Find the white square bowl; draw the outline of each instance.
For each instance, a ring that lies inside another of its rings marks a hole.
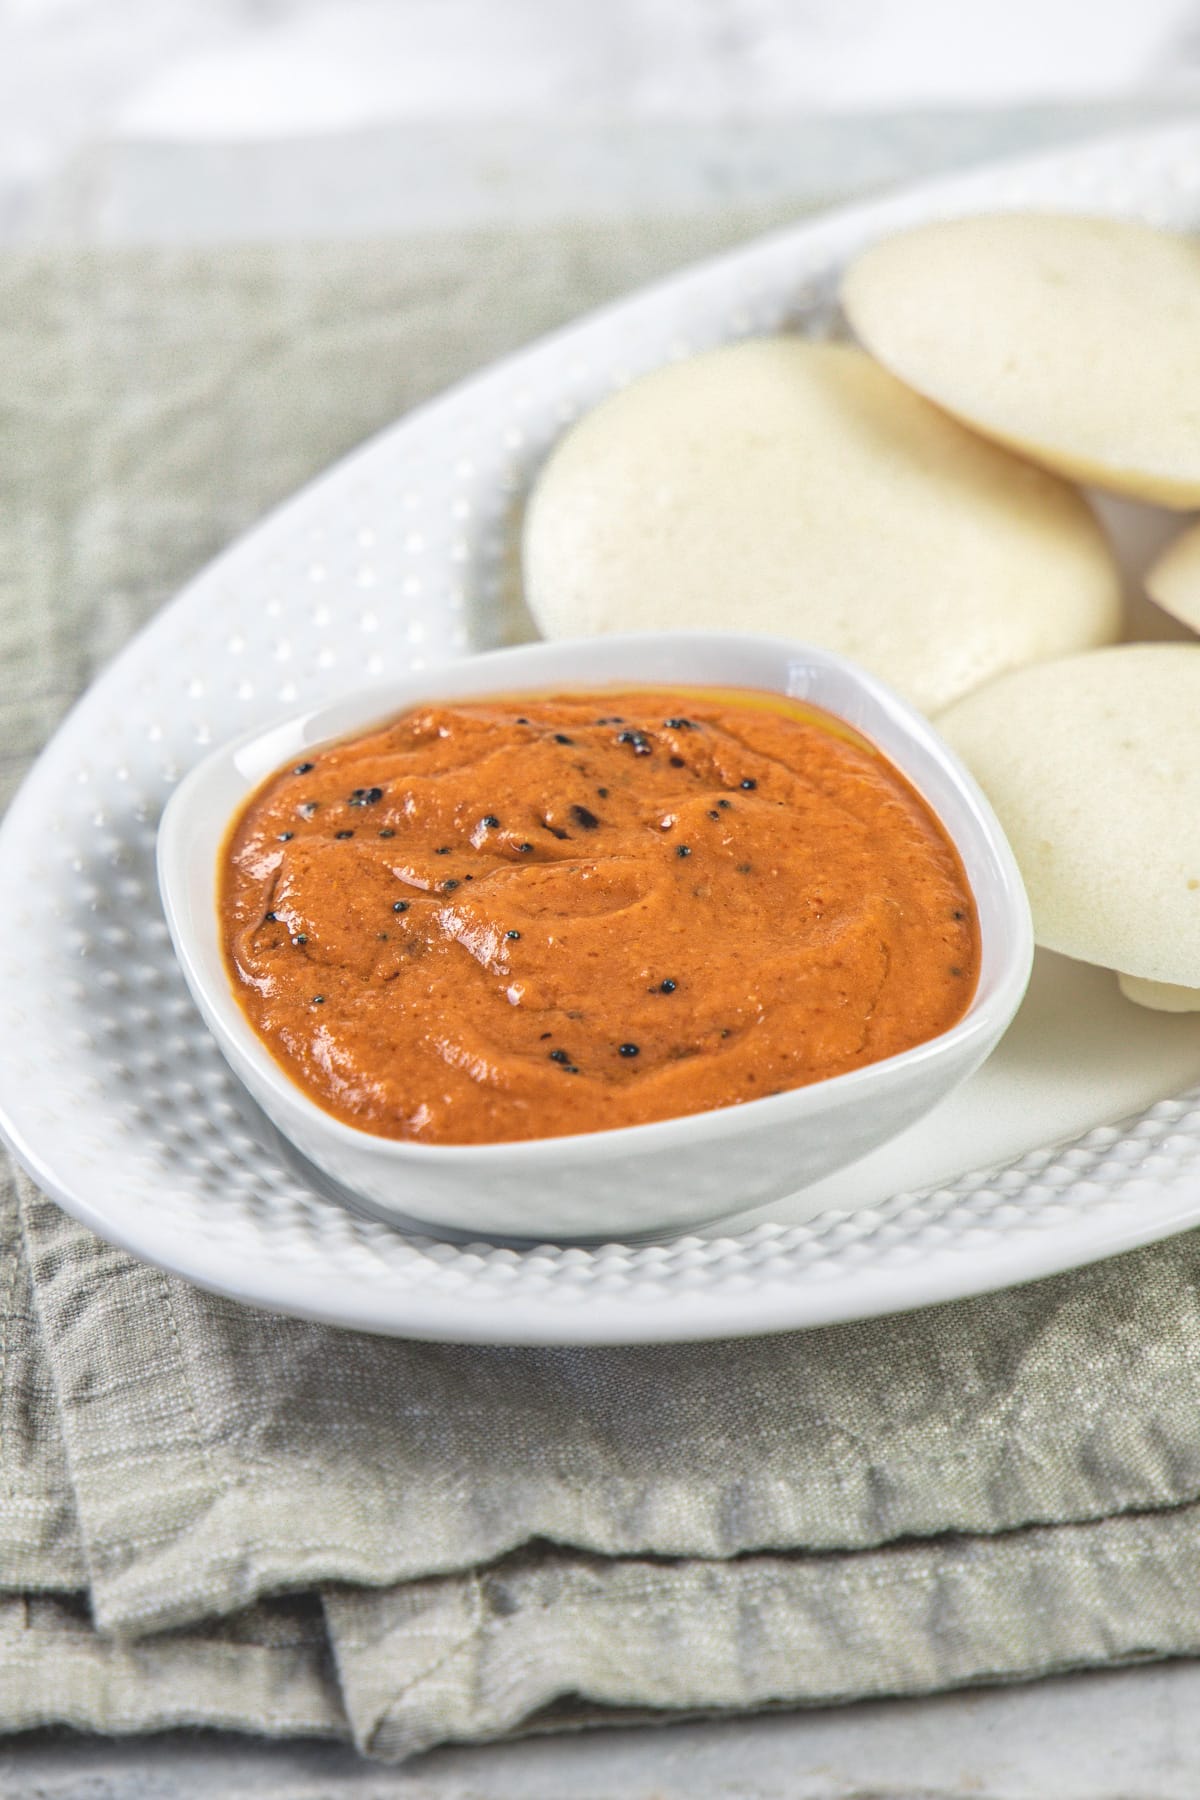
[[[230,1067],[285,1138],[337,1187],[380,1218],[506,1238],[595,1240],[677,1231],[783,1198],[862,1156],[912,1124],[976,1069],[998,1042],[1020,1003],[1030,973],[1033,944],[1028,904],[1015,862],[995,816],[971,777],[924,718],[865,671],[829,652],[782,639],[717,633],[645,634],[526,645],[423,670],[409,678],[358,692],[241,738],[211,755],[182,782],[165,809],[158,836],[158,874],[168,925],[189,988]],[[979,984],[966,1014],[953,1028],[905,1052],[843,1075],[752,1102],[634,1127],[490,1145],[426,1145],[365,1133],[325,1112],[292,1080],[258,1036],[236,998],[223,958],[217,904],[218,863],[230,823],[266,776],[329,740],[356,733],[416,704],[496,693],[599,688],[623,684],[765,689],[814,704],[850,724],[880,750],[923,796],[958,849],[977,906],[982,952]]]

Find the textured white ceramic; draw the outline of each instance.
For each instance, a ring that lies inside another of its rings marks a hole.
[[[679,1230],[782,1198],[866,1154],[917,1121],[981,1064],[1011,1021],[1027,985],[1034,950],[1029,908],[1014,860],[993,813],[972,779],[922,716],[864,671],[832,653],[780,639],[709,633],[655,634],[527,645],[470,658],[356,694],[256,732],[210,755],[180,784],[166,807],[158,838],[158,873],[167,922],[191,992],[230,1066],[273,1123],[319,1169],[379,1216],[515,1238],[593,1239]],[[982,950],[979,986],[962,1021],[936,1038],[850,1074],[734,1107],[627,1129],[494,1145],[440,1146],[397,1141],[358,1131],[314,1104],[273,1058],[240,1008],[225,968],[215,901],[216,871],[231,820],[267,776],[328,740],[346,736],[423,700],[636,683],[709,687],[722,684],[787,694],[838,716],[875,744],[927,799],[959,850],[978,909]]]
[[[495,646],[529,631],[511,595],[515,521],[529,478],[564,423],[641,368],[753,332],[790,326],[817,334],[839,330],[835,286],[847,257],[884,232],[927,218],[1014,205],[1123,213],[1186,226],[1200,221],[1200,127],[1189,125],[1103,142],[956,179],[788,229],[610,308],[484,374],[365,446],[217,561],[126,650],[62,726],[0,829],[0,1106],[5,1137],[41,1184],[95,1231],[146,1258],[248,1302],[374,1330],[457,1340],[610,1342],[701,1337],[824,1323],[950,1298],[1052,1272],[1200,1223],[1200,1088],[1159,1087],[1131,1118],[1112,1111],[1072,1140],[1028,1148],[1002,1167],[972,1167],[971,1143],[988,1144],[988,1118],[972,1116],[956,1164],[931,1187],[890,1192],[867,1209],[794,1224],[786,1213],[746,1230],[599,1249],[451,1244],[358,1218],[322,1197],[314,1175],[289,1163],[274,1131],[234,1082],[184,985],[157,899],[153,839],[171,789],[213,744],[373,680],[399,679],[431,658]],[[1033,1044],[1030,1113],[1061,1072],[1037,1061],[1050,1021]],[[1007,1039],[962,1097],[1005,1057]],[[1178,1020],[1151,1022],[1153,1044]]]

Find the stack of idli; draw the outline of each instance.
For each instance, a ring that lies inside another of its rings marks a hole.
[[[1200,1009],[1200,644],[1119,645],[1120,585],[1108,544],[1076,480],[1172,508],[1200,507],[1200,242],[1116,219],[1012,215],[936,222],[872,246],[846,274],[844,309],[862,347],[770,336],[663,367],[600,404],[562,438],[545,465],[526,512],[524,564],[529,607],[548,636],[684,627],[772,632],[802,638],[855,658],[933,716],[987,791],[1014,846],[1042,945],[1114,969],[1130,999],[1167,1010]],[[1192,630],[1200,630],[1200,523],[1169,547],[1146,577],[1151,596]]]
[[[1200,505],[1200,241],[1128,221],[1022,215],[956,220],[919,228],[872,247],[851,268],[842,291],[847,314],[860,339],[892,372],[964,423],[1050,469],[1130,497],[1174,508]],[[1039,943],[1115,970],[1128,998],[1167,1011],[1200,1010],[1200,644],[1141,644],[1024,668],[961,700],[938,723],[981,782],[1008,833],[1028,889]],[[1192,630],[1200,629],[1200,527],[1177,538],[1145,576],[1150,597]]]

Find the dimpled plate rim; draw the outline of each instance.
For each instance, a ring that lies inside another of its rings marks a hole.
[[[1140,1115],[872,1209],[711,1237],[582,1249],[450,1243],[365,1221],[319,1195],[247,1107],[193,1007],[171,951],[153,877],[155,824],[172,786],[214,743],[347,690],[512,638],[522,629],[513,595],[516,519],[532,474],[565,423],[637,374],[672,358],[782,326],[824,336],[838,331],[837,277],[864,244],[911,222],[1016,207],[1132,216],[1182,226],[1200,219],[1200,126],[1182,125],[1103,140],[945,180],[773,234],[612,305],[484,372],[374,439],[265,520],[197,577],[120,655],[58,729],[0,827],[0,1130],[33,1179],[89,1228],[139,1257],[245,1303],[369,1331],[468,1343],[611,1343],[687,1340],[819,1325],[965,1296],[1080,1265],[1200,1223],[1200,1088],[1160,1100]]]

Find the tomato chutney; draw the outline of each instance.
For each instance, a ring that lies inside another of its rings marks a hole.
[[[232,824],[219,873],[218,903],[227,968],[245,1014],[279,1063],[317,1105],[364,1132],[433,1144],[492,1143],[630,1126],[752,1101],[864,1067],[945,1032],[965,1014],[977,986],[980,956],[976,909],[957,851],[922,798],[876,749],[829,714],[774,694],[731,690],[624,688],[420,704],[362,734],[317,748],[263,782]]]

